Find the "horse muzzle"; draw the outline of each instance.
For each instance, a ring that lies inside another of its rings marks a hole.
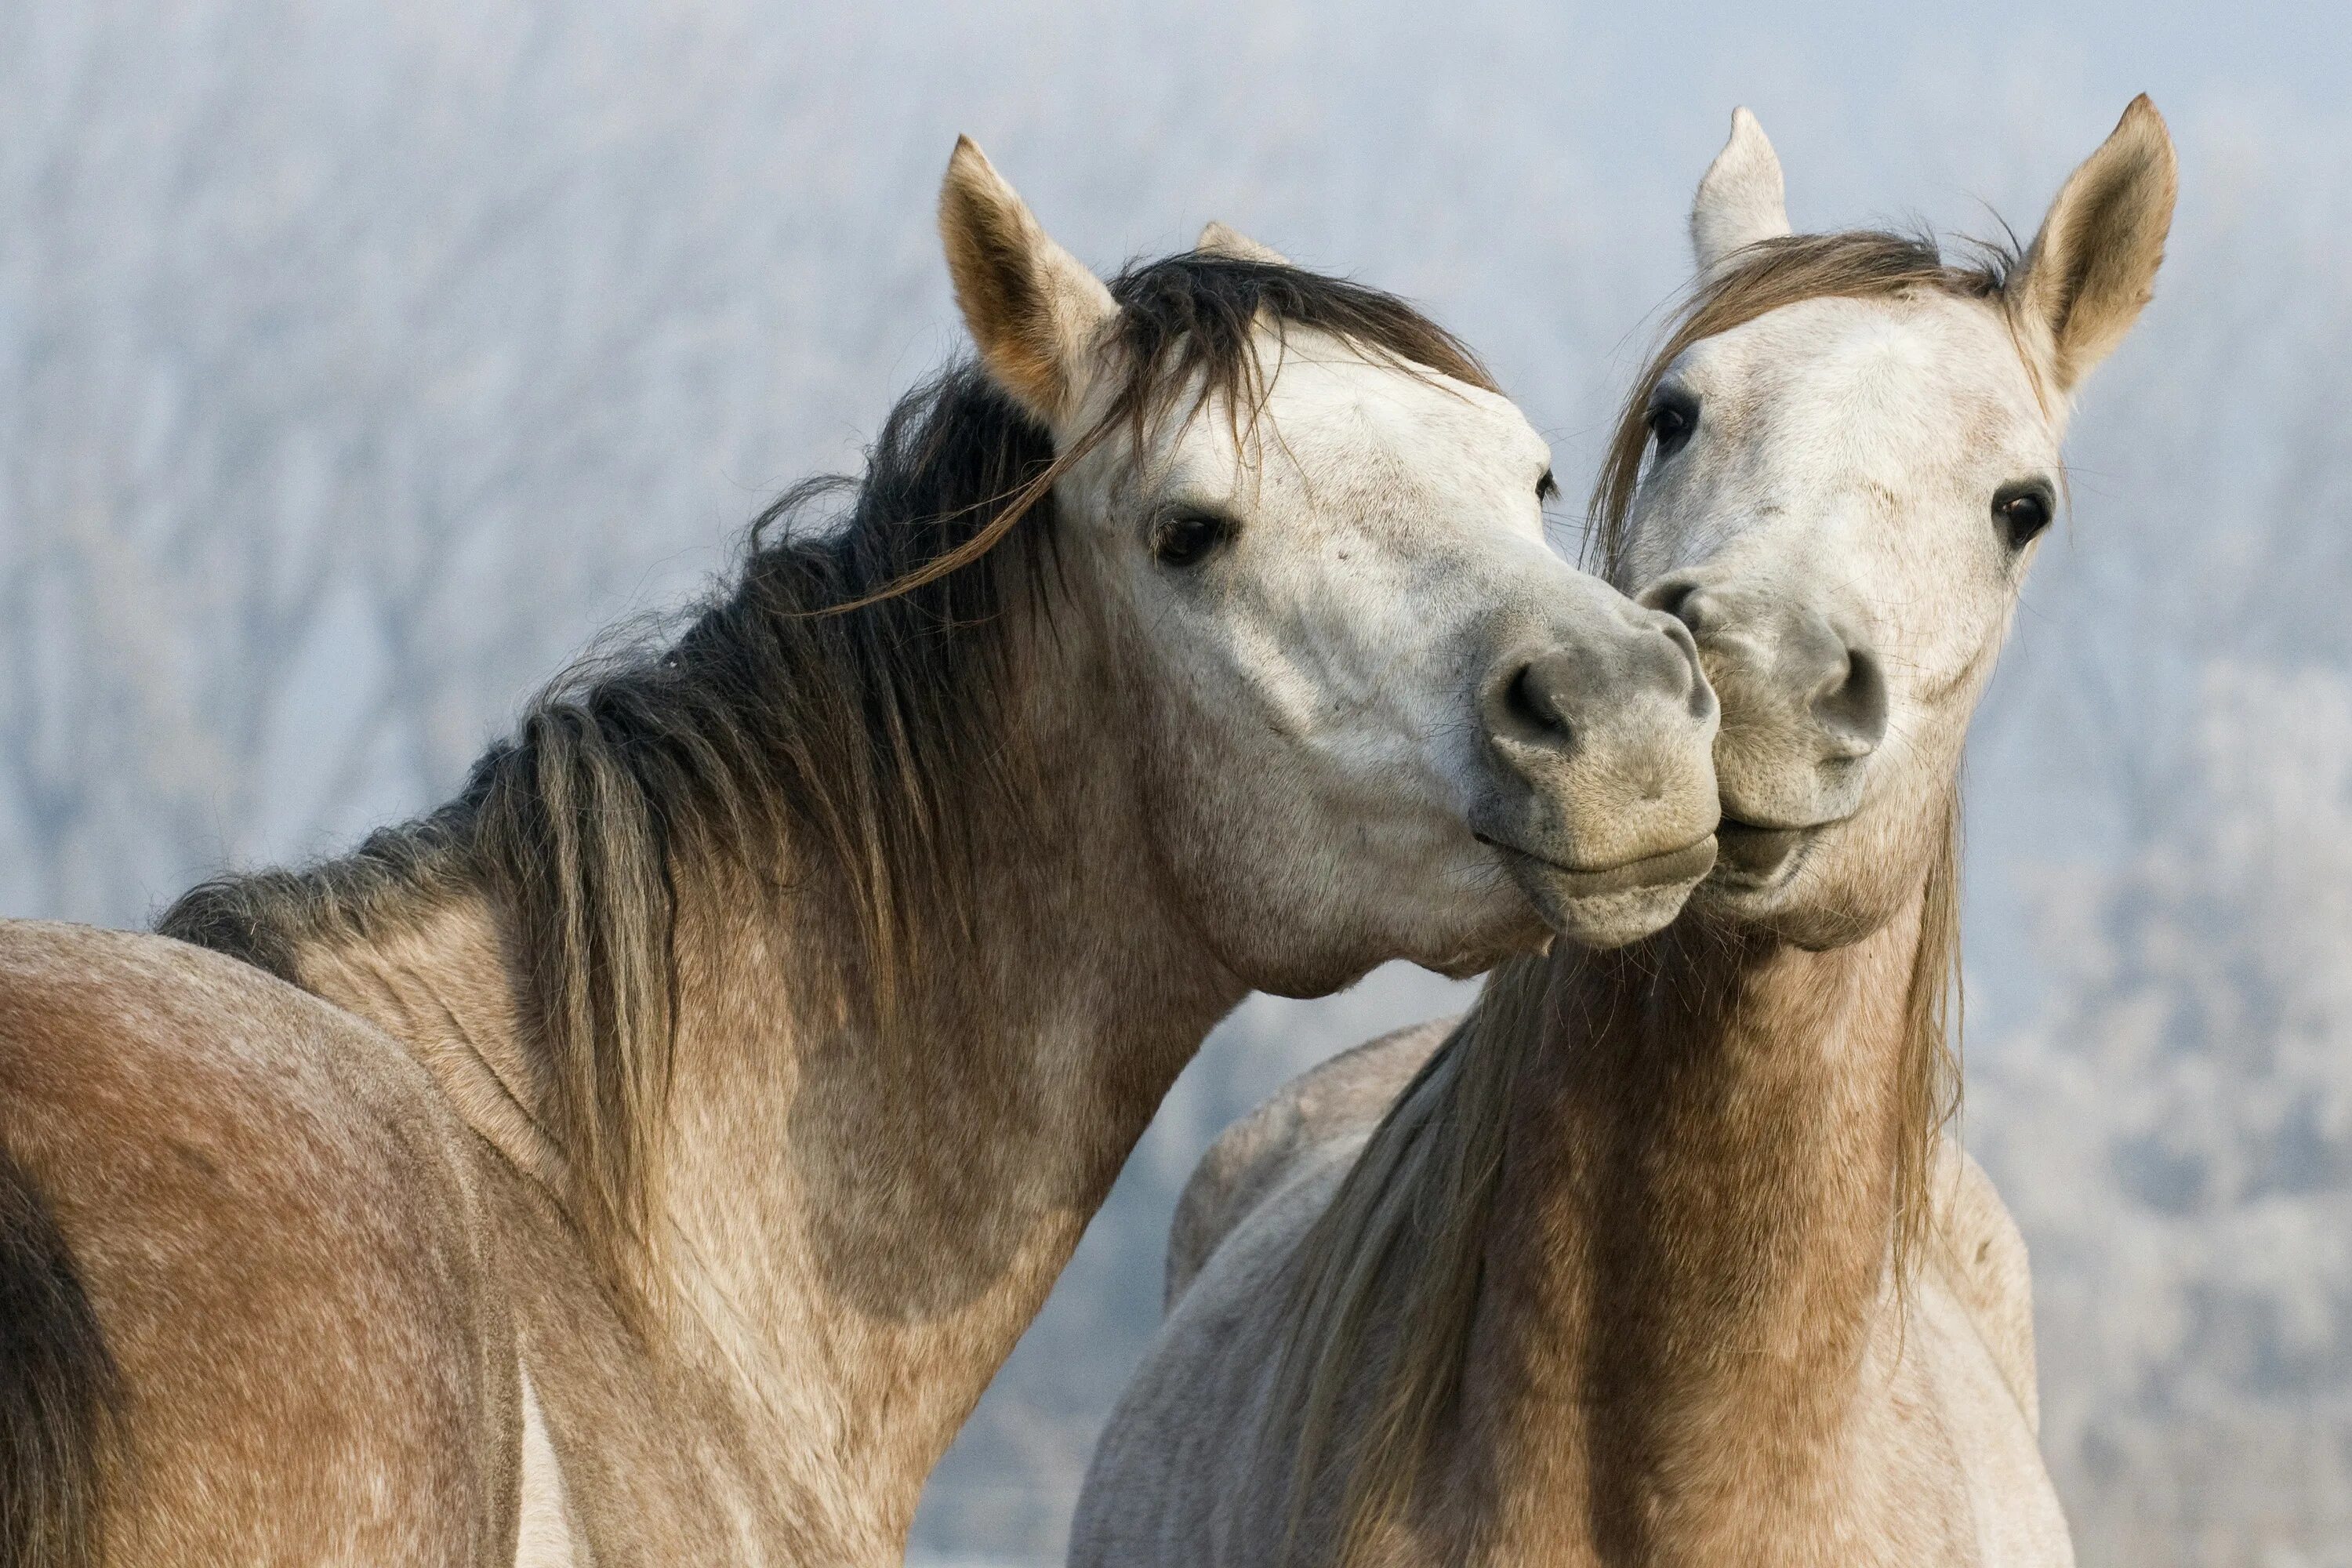
[[[1541,633],[1511,639],[1480,680],[1476,706],[1489,785],[1470,823],[1553,930],[1591,946],[1614,946],[1645,936],[1671,920],[1714,864],[1717,791],[1713,757],[1718,710],[1687,629],[1672,617],[1640,607],[1591,579],[1589,591],[1559,606]]]

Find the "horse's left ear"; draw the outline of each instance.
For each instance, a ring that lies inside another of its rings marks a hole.
[[[1204,226],[1194,247],[1198,252],[1235,259],[1286,267],[1292,265],[1288,258],[1218,221],[1212,221]]]
[[[1103,282],[1046,234],[1024,202],[968,137],[959,137],[939,197],[939,225],[959,307],[992,378],[1040,421],[1058,429],[1075,415],[1084,396],[1103,328],[1118,310]]]
[[[2058,389],[2069,392],[2120,342],[2151,296],[2172,217],[2177,190],[2177,160],[2167,127],[2145,93],[2133,101],[2106,142],[2069,176],[2007,289],[2011,309],[2029,331],[2046,334],[2043,350]]]
[[[1745,107],[1735,109],[1729,138],[1701,180],[1688,220],[1696,263],[1702,279],[1711,278],[1738,252],[1760,241],[1788,236],[1791,231],[1785,207],[1783,174],[1777,154],[1755,116]]]

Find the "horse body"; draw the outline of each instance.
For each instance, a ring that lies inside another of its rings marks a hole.
[[[845,520],[801,531],[790,499],[757,529],[740,576],[667,647],[596,668],[539,700],[452,804],[314,868],[226,879],[190,893],[149,938],[43,925],[0,927],[0,1300],[37,1300],[0,1363],[0,1563],[878,1563],[898,1557],[924,1478],[1037,1307],[1167,1088],[1213,1023],[1251,988],[1324,991],[1394,955],[1465,972],[1563,929],[1607,943],[1655,929],[1712,863],[1714,705],[1684,627],[1572,571],[1542,545],[1543,444],[1457,343],[1396,300],[1254,255],[1194,252],[1102,282],[1066,256],[968,144],[950,165],[940,227],[980,359],[908,398],[887,424]]]
[[[1396,1037],[1301,1081],[1212,1154],[1179,1216],[1169,1322],[1108,1428],[1080,1501],[1071,1556],[1079,1564],[1275,1563],[2070,1564],[2072,1547],[2036,1446],[2030,1302],[2022,1246],[1990,1184],[1941,1133],[1958,1089],[1943,1016],[1958,946],[1958,769],[1966,730],[2056,499],[2067,399],[2147,300],[2174,199],[2171,144],[2144,99],[2062,191],[2031,250],[2011,268],[1951,268],[1924,244],[1885,235],[1790,236],[1777,157],[1744,110],[1694,206],[1700,287],[1629,404],[1597,501],[1611,577],[1685,622],[1720,700],[1721,863],[1676,923],[1635,945],[1511,961],[1453,1031]]]
[[[521,1416],[499,1228],[467,1133],[409,1054],[360,1020],[241,963],[157,938],[31,922],[0,922],[0,1141],[67,1238],[120,1392],[104,1421],[110,1466],[149,1497],[203,1500],[203,1507],[110,1510],[110,1548],[122,1563],[494,1561],[511,1538]]]

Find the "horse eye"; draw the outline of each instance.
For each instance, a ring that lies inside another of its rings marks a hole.
[[[1536,494],[1539,502],[1555,500],[1559,493],[1559,489],[1553,471],[1547,468],[1536,485]]]
[[[1686,443],[1696,428],[1698,415],[1696,401],[1685,394],[1660,394],[1646,414],[1646,422],[1660,458],[1670,456]]]
[[[2011,551],[2021,551],[2049,526],[2053,516],[2052,497],[2038,485],[2016,489],[2006,489],[1995,497],[1994,512]]]
[[[1183,513],[1165,519],[1154,530],[1150,545],[1154,557],[1161,565],[1181,569],[1197,564],[1234,534],[1234,525],[1224,519],[1199,513]]]

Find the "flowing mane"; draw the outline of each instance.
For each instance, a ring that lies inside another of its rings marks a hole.
[[[1348,1564],[1383,1525],[1402,1518],[1459,1385],[1504,1160],[1514,1076],[1532,1050],[1548,1047],[1554,960],[1524,959],[1496,971],[1474,1007],[1395,1101],[1300,1245],[1289,1272],[1290,1311],[1260,1435],[1267,1454],[1291,1473],[1285,1556]],[[1664,372],[1688,346],[1792,303],[1827,297],[1870,299],[1935,289],[2002,309],[2011,255],[1988,246],[1979,266],[1948,264],[1933,241],[1872,230],[1767,239],[1697,286],[1671,320],[1622,408],[1592,499],[1589,550],[1598,569],[1622,587],[1626,521],[1648,445],[1648,401]],[[1959,815],[1956,792],[1927,872],[1926,905],[1906,999],[1893,1245],[1901,1282],[1931,1221],[1930,1177],[1942,1129],[1958,1106]],[[1328,1542],[1309,1545],[1301,1529],[1325,1485],[1338,1509]],[[1374,1322],[1376,1305],[1393,1302],[1403,1333]]]
[[[458,796],[423,818],[375,832],[352,852],[311,867],[222,877],[183,895],[159,921],[161,932],[231,954],[299,985],[306,945],[369,943],[457,895],[486,893],[500,912],[522,1029],[544,1087],[543,1130],[565,1158],[570,1211],[599,1254],[624,1265],[644,1241],[652,1203],[645,1181],[667,1088],[673,1041],[677,879],[684,853],[726,856],[778,899],[814,868],[848,900],[869,1026],[885,1029],[916,955],[969,935],[975,912],[965,897],[975,822],[1018,821],[1033,763],[1005,716],[1024,673],[1012,625],[1052,612],[1056,478],[1102,440],[1223,401],[1238,434],[1261,405],[1274,371],[1259,360],[1259,329],[1327,332],[1386,363],[1493,387],[1469,351],[1407,303],[1377,289],[1283,265],[1195,252],[1130,267],[1110,287],[1119,311],[1103,351],[1117,384],[1105,417],[1065,450],[972,363],[957,363],[896,405],[870,451],[863,478],[813,479],[788,491],[752,524],[740,567],[671,643],[590,658],[558,679],[527,707],[513,735],[482,756]]]

